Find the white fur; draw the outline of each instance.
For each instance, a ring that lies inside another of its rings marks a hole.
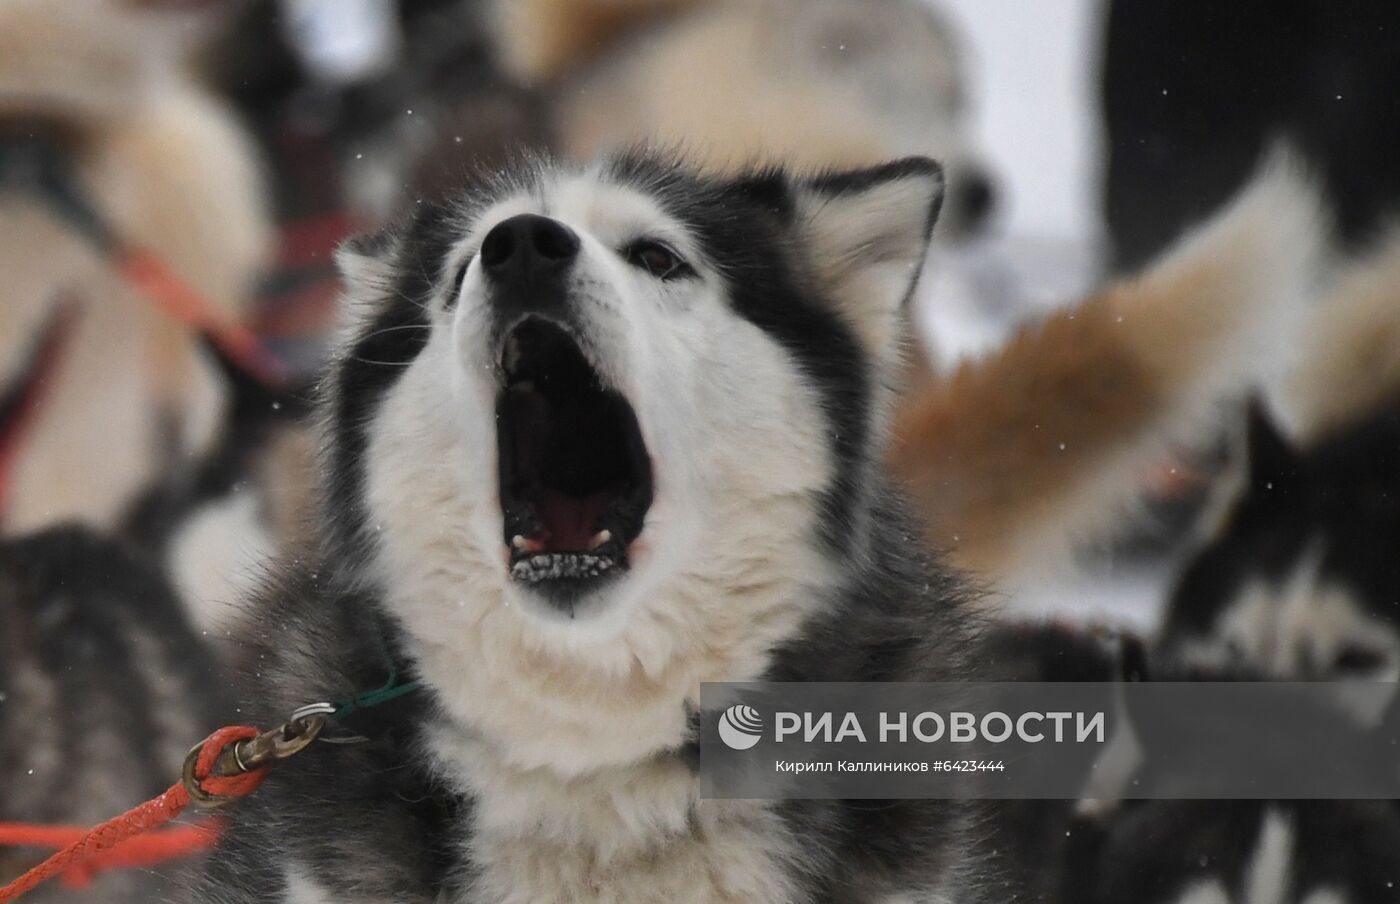
[[[224,500],[208,505],[191,515],[174,538],[169,556],[170,571],[195,628],[222,638],[236,616],[238,600],[247,598],[257,583],[259,566],[274,557],[275,545],[260,511],[258,496],[249,492],[237,492]]]
[[[1276,810],[1271,809],[1266,812],[1256,849],[1245,875],[1245,904],[1286,904],[1292,884],[1293,861],[1296,854],[1296,830],[1290,819]]]
[[[286,871],[285,878],[287,890],[284,904],[353,904],[328,892],[312,878],[294,867],[289,867]]]
[[[691,236],[644,194],[583,175],[559,176],[530,193],[503,199],[471,224],[443,271],[454,272],[495,224],[519,212],[542,212],[570,226],[583,242],[569,285],[582,346],[600,375],[631,402],[653,463],[655,498],[625,577],[568,619],[509,579],[498,493],[495,433],[496,349],[488,348],[489,316],[479,258],[471,261],[454,308],[434,304],[430,339],[383,398],[369,430],[366,491],[378,548],[373,575],[403,627],[423,678],[440,692],[446,721],[431,741],[437,760],[475,800],[472,859],[481,869],[475,893],[501,902],[574,901],[606,892],[608,901],[789,901],[786,865],[801,857],[764,803],[700,801],[694,775],[663,753],[681,745],[701,681],[755,679],[764,672],[772,646],[792,634],[832,581],[814,538],[817,497],[834,473],[818,398],[793,359],[775,340],[728,308],[719,274]],[[894,217],[848,216],[859,204],[812,212],[807,224],[822,235],[823,251],[843,247],[842,276],[854,286],[883,288],[869,303],[894,310],[915,279],[933,197],[918,193],[919,217],[901,217],[896,197],[884,196]],[[661,282],[623,261],[618,250],[641,236],[663,238],[693,265],[700,278]],[[347,254],[352,276],[382,285],[385,266]],[[868,251],[868,265],[851,257],[858,247]]]

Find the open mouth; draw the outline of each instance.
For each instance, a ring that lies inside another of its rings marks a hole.
[[[512,328],[503,339],[501,358],[504,386],[497,402],[500,495],[512,579],[539,589],[555,602],[568,604],[596,584],[622,574],[628,567],[628,548],[639,535],[653,496],[651,466],[635,414],[623,395],[605,386],[569,332],[551,321],[530,316]]]

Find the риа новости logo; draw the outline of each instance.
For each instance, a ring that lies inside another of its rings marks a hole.
[[[759,713],[752,707],[738,703],[725,710],[719,718],[718,729],[721,740],[732,749],[741,751],[751,749],[761,740],[763,722]]]

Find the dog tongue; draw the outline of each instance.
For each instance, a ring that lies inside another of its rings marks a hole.
[[[547,532],[547,552],[583,552],[589,550],[596,523],[605,510],[612,495],[604,491],[579,498],[548,490],[537,502],[536,511]]]

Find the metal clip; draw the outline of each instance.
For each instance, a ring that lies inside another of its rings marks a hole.
[[[288,722],[274,729],[230,745],[220,754],[210,774],[218,776],[229,776],[245,774],[294,756],[315,741],[327,724],[327,716],[319,712],[306,713],[299,709]],[[195,768],[204,745],[203,741],[192,749],[186,758],[182,772],[182,782],[194,803],[203,808],[217,808],[231,802],[232,798],[207,792],[200,786],[195,774]]]
[[[370,738],[342,729],[336,732],[322,731],[317,738],[317,742],[334,745],[351,745],[369,742]],[[333,703],[327,702],[318,702],[305,705],[293,712],[291,719],[294,721],[307,716],[320,714],[325,716],[331,723],[336,721],[335,716],[340,707]]]

